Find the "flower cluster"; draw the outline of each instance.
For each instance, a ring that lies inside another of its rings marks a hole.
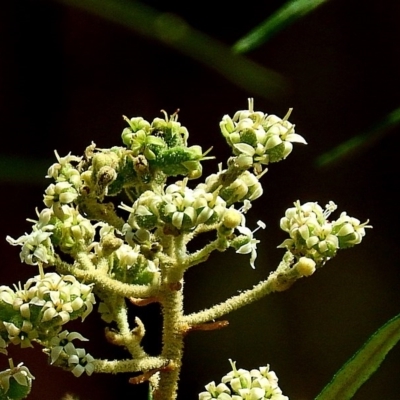
[[[139,230],[139,234],[135,235],[131,227],[126,223],[121,232],[117,231],[116,229],[106,224],[98,223],[102,226],[99,232],[100,242],[94,242],[87,248],[93,250],[93,253],[89,253],[95,264],[102,259],[107,259],[110,273],[117,280],[125,283],[138,284],[157,284],[159,277],[159,260],[154,253],[150,254],[146,257],[143,253],[142,248],[138,243],[141,239],[145,241],[140,244],[146,247],[150,241],[150,233],[145,230]],[[124,232],[127,243],[114,235],[121,236]]]
[[[281,390],[278,385],[278,379],[275,373],[269,370],[269,366],[259,368],[258,370],[254,369],[250,371],[242,369],[237,370],[235,362],[230,361],[233,370],[223,377],[220,384],[216,385],[212,382],[205,386],[207,391],[199,394],[199,400],[209,400],[213,399],[226,400],[262,400],[266,399],[277,400],[288,400],[288,397],[283,395]]]
[[[365,228],[371,228],[367,221],[361,224],[358,219],[350,217],[344,212],[341,214],[339,219],[335,221],[329,221],[328,218],[337,207],[332,201],[327,204],[325,210],[315,202],[310,202],[302,204],[298,201],[294,203],[295,207],[288,209],[280,222],[281,229],[289,233],[291,239],[287,239],[278,247],[286,248],[299,258],[304,257],[310,258],[318,264],[324,263],[335,255],[338,249],[348,248],[360,243],[365,233]]]
[[[274,115],[269,115],[262,112],[253,110],[253,99],[249,99],[249,106],[248,110],[237,111],[232,119],[229,115],[225,115],[220,123],[221,131],[237,157],[236,163],[245,170],[253,165],[256,172],[260,173],[263,165],[283,160],[290,154],[293,148],[292,142],[296,142],[306,144],[304,138],[293,131],[295,126],[288,121],[292,110],[290,109],[286,116],[282,119]]]
[[[131,150],[134,156],[144,156],[151,168],[160,170],[165,174],[169,176],[183,175],[192,178],[197,178],[201,176],[202,168],[200,161],[207,159],[200,146],[195,146],[187,147],[188,130],[177,121],[178,117],[177,112],[169,117],[164,110],[165,119],[155,118],[151,124],[141,117],[137,117],[129,119],[125,117],[125,120],[129,123],[129,128],[125,128],[122,134],[123,143]]]
[[[223,179],[221,179],[224,174],[227,174],[227,170],[220,170],[217,174],[213,174],[207,177],[204,184],[200,184],[199,186],[208,192],[212,192],[214,188],[220,188],[218,195],[226,201],[227,205],[229,206],[236,202],[253,201],[260,197],[263,193],[263,189],[259,180],[261,175],[256,176],[256,175],[248,171],[244,171],[232,182],[227,185],[223,185]]]
[[[52,208],[45,208],[38,214],[38,221],[30,221],[34,223],[31,233],[23,235],[16,240],[7,235],[6,240],[12,245],[22,247],[20,254],[21,261],[29,265],[35,265],[42,263],[49,265],[53,265],[55,260],[54,255],[55,251],[53,247],[57,246],[64,252],[70,254],[78,251],[92,243],[95,235],[95,226],[86,218],[77,209],[66,204],[60,207],[55,209],[53,204]]]
[[[77,163],[81,161],[82,157],[73,156],[70,152],[66,157],[60,157],[56,150],[55,153],[58,162],[49,167],[48,172],[45,178],[52,178],[60,182],[70,182],[73,187],[77,188],[81,185],[80,175],[76,168],[70,163]]]
[[[29,265],[37,265],[39,262],[51,265],[54,261],[54,249],[50,237],[52,233],[39,230],[35,230],[28,234],[23,235],[17,239],[14,239],[9,236],[6,237],[6,239],[11,245],[16,246],[21,246],[20,258],[21,262],[24,262]]]
[[[136,229],[141,228],[149,230],[157,227],[164,226],[164,232],[178,230],[182,232],[190,231],[201,224],[208,224],[220,222],[226,209],[226,202],[218,195],[218,191],[211,193],[208,192],[200,185],[194,189],[187,188],[187,179],[168,185],[163,194],[157,194],[153,192],[147,191],[133,204],[132,208],[128,207],[123,207],[127,210],[131,212],[128,222],[131,227]]]
[[[210,159],[200,146],[188,146],[188,130],[178,122],[178,112],[149,122],[140,117],[125,119],[129,126],[122,131],[123,145],[101,150],[93,143],[87,147],[82,158],[69,154],[62,158],[55,152],[57,160],[47,171],[47,177],[55,181],[46,188],[43,201],[46,208],[37,213],[37,220],[28,220],[33,224],[32,231],[16,239],[6,237],[9,244],[21,247],[20,259],[27,264],[38,265],[40,274],[13,288],[0,285],[0,353],[6,354],[9,343],[26,348],[36,342],[43,346],[51,364],[71,371],[75,376],[90,375],[96,370],[104,372],[117,366],[119,371],[131,372],[143,367],[143,374],[133,379],[138,381],[148,379],[152,371],[166,368],[166,358],[154,359],[162,364],[151,367],[141,343],[145,333],[144,324],[136,318],[137,328],[130,329],[127,298],[136,305],[145,305],[155,301],[161,303],[166,317],[163,328],[163,347],[175,342],[166,353],[163,348],[161,355],[168,354],[171,364],[179,365],[180,341],[185,333],[196,327],[213,330],[220,322],[208,324],[215,316],[209,309],[192,315],[182,315],[183,297],[181,291],[184,274],[188,269],[205,261],[213,251],[224,251],[231,247],[239,254],[250,254],[250,265],[254,268],[259,240],[255,238],[256,231],[266,225],[259,220],[253,232],[246,225],[245,214],[264,192],[260,180],[267,171],[266,165],[285,159],[291,152],[295,142],[306,144],[304,138],[294,132],[295,125],[288,121],[291,111],[283,118],[253,110],[253,100],[249,99],[248,110],[237,111],[232,118],[225,114],[219,127],[233,153],[224,169],[219,163],[218,171],[196,185],[188,186],[189,180],[199,178],[202,173],[202,160]],[[337,208],[331,201],[323,210],[317,203],[302,204],[298,200],[281,221],[281,228],[290,235],[280,246],[288,249],[277,273],[287,266],[293,276],[308,276],[339,250],[360,243],[369,225],[342,213],[337,221],[328,221],[329,214]],[[288,400],[279,387],[276,375],[266,367],[249,371],[240,369],[231,361],[232,370],[217,385],[212,381],[199,396],[199,400]],[[80,333],[62,330],[66,322],[80,317],[83,321],[92,310],[96,300],[93,293],[95,285],[100,304],[98,308],[101,319],[113,325],[106,335],[112,343],[122,346],[130,352],[135,366],[129,360],[106,362],[96,361],[85,349],[76,347],[74,340],[86,340]],[[0,373],[0,398],[14,399],[13,391],[19,384],[23,392],[29,391],[33,376],[21,364],[14,368],[10,362],[10,369]],[[259,297],[257,290],[272,287],[262,284],[220,304],[218,313],[227,313]],[[193,252],[191,241],[201,234],[216,235],[199,249]],[[174,314],[182,317],[182,330],[177,331],[170,322]],[[43,267],[53,266],[57,272],[44,273]],[[153,390],[161,392],[163,375],[161,371],[159,387]],[[124,204],[114,196],[124,195]],[[182,176],[181,180],[169,181],[175,176]]]
[[[56,273],[47,273],[30,279],[22,286],[16,287],[14,290],[6,286],[0,286],[0,335],[5,344],[2,348],[5,349],[6,345],[10,343],[24,347],[30,347],[32,340],[45,341],[57,334],[61,327],[70,320],[80,317],[83,319],[92,311],[95,300],[92,290],[92,286],[83,284],[70,275],[61,276]]]

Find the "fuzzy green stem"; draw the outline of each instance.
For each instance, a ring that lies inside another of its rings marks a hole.
[[[201,249],[187,256],[182,265],[183,270],[186,270],[191,267],[197,265],[206,261],[211,253],[216,250],[222,251],[221,250],[227,247],[227,243],[225,238],[220,238],[220,237],[208,244]]]
[[[68,263],[58,260],[56,264],[57,271],[64,274],[72,274],[78,279],[87,283],[95,283],[102,291],[106,291],[128,298],[132,297],[139,298],[145,298],[155,296],[159,290],[158,287],[141,285],[128,284],[117,281],[103,274],[99,271],[84,271]]]
[[[80,210],[87,214],[87,217],[92,220],[96,220],[105,222],[119,230],[121,230],[125,222],[123,218],[120,217],[116,214],[114,206],[111,202],[109,203],[99,203],[96,198],[89,197],[85,197],[81,196],[77,202],[80,208]]]
[[[182,321],[189,326],[191,326],[205,323],[221,317],[244,306],[252,303],[273,292],[286,290],[289,287],[298,279],[302,277],[295,268],[288,268],[283,272],[275,272],[270,275],[267,280],[262,281],[251,289],[248,290],[230,298],[223,302],[208,309],[184,316]]]
[[[163,318],[163,346],[162,357],[166,359],[170,360],[170,367],[160,371],[160,379],[158,387],[154,394],[154,400],[173,400],[177,398],[178,381],[182,362],[183,350],[183,338],[184,332],[181,328],[181,323],[183,315],[183,295],[182,288],[179,290],[172,290],[167,286],[162,296]]]
[[[148,357],[135,360],[111,360],[113,361],[105,360],[95,360],[94,363],[96,373],[110,373],[115,374],[119,373],[136,372],[147,371],[164,367],[168,364],[168,360],[162,357]]]
[[[83,270],[90,271],[92,271],[96,269],[94,265],[88,256],[89,255],[85,252],[79,252],[76,256],[76,260],[79,262],[80,266]]]
[[[115,301],[113,303],[115,308],[114,313],[115,319],[119,330],[121,335],[122,343],[127,349],[129,351],[133,358],[137,359],[146,357],[147,355],[143,349],[140,343],[141,339],[141,335],[135,335],[135,332],[131,330],[129,325],[128,318],[126,303],[124,298],[119,296],[114,296]],[[144,332],[144,326],[143,329]]]

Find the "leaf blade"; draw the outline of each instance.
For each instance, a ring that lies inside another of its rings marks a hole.
[[[376,331],[357,353],[336,373],[332,379],[314,400],[350,400],[356,392],[371,376],[379,367],[388,353],[400,339],[400,314],[389,321]]]

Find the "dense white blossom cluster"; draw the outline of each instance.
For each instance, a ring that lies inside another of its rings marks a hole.
[[[87,285],[80,282],[72,275],[61,276],[54,272],[36,276],[28,280],[23,286],[15,287],[14,290],[7,286],[0,286],[0,335],[2,339],[3,349],[10,343],[24,347],[31,347],[34,340],[46,341],[59,331],[63,325],[72,319],[81,317],[83,321],[92,310],[95,303],[95,298],[92,292],[92,285]],[[13,315],[12,321],[8,321],[7,315]]]
[[[279,247],[286,248],[294,253],[298,258],[303,256],[311,259],[318,263],[322,263],[333,257],[339,249],[348,248],[360,243],[365,234],[365,228],[371,228],[367,221],[361,224],[358,219],[348,216],[346,212],[342,212],[338,220],[332,221],[328,219],[329,215],[338,207],[332,201],[326,205],[325,210],[315,202],[310,202],[302,204],[298,201],[294,203],[295,207],[288,209],[280,222],[281,229],[289,233],[291,239],[286,239]]]
[[[214,381],[205,386],[206,391],[199,394],[199,400],[209,400],[213,399],[224,400],[262,400],[266,399],[275,400],[288,400],[288,397],[283,395],[281,390],[278,385],[278,379],[275,373],[269,369],[269,366],[263,367],[249,371],[244,369],[236,369],[236,363],[231,361],[232,371],[223,377],[221,381],[217,386]]]
[[[221,131],[237,158],[237,163],[242,167],[248,167],[253,166],[258,173],[262,171],[262,166],[285,159],[292,151],[293,147],[292,143],[295,142],[306,144],[305,139],[294,132],[295,126],[287,120],[292,112],[291,108],[284,118],[280,118],[275,115],[269,115],[262,112],[253,110],[253,100],[249,98],[249,109],[236,112],[232,119],[229,115],[225,115],[220,123]]]

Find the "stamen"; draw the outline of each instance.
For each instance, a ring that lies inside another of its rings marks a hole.
[[[250,112],[254,112],[254,98],[248,98],[248,108]]]
[[[282,121],[287,121],[291,114],[293,110],[293,108],[289,108],[288,112],[287,112]]]
[[[165,110],[161,109],[160,112],[164,114],[165,121],[168,122],[169,122],[169,118],[167,112]]]

